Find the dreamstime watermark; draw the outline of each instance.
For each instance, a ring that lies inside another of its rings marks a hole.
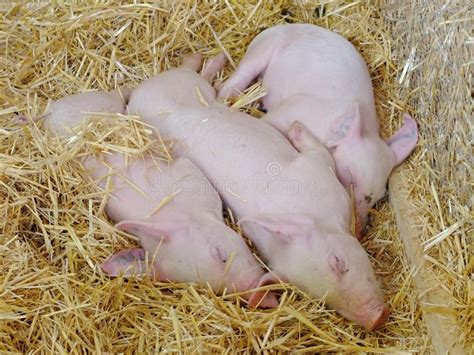
[[[281,173],[281,165],[277,162],[272,162],[268,164],[266,170],[267,174],[271,176],[275,176]]]
[[[171,181],[165,177],[159,175],[149,180],[149,186],[150,190],[167,195],[172,195],[177,193],[181,194],[201,196],[214,194],[216,189],[221,194],[229,193],[234,196],[246,201],[248,196],[254,196],[255,194],[267,196],[300,196],[310,194],[317,196],[324,192],[315,179],[310,179],[305,181],[295,178],[290,178],[278,177],[279,172],[276,168],[271,170],[273,176],[268,172],[264,175],[255,175],[250,178],[242,180],[232,179],[218,179],[213,181],[212,184],[204,177],[186,176]]]

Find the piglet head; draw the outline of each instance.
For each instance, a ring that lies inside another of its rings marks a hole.
[[[327,294],[327,302],[346,318],[350,319],[363,326],[368,330],[373,330],[385,323],[390,313],[389,308],[385,305],[382,292],[376,279],[371,265],[367,255],[361,246],[358,241],[348,235],[334,234],[329,237],[331,241],[327,250],[327,263],[328,281],[329,287],[332,291]]]
[[[394,167],[402,163],[415,147],[417,140],[417,124],[407,113],[404,117],[404,124],[401,129],[385,142],[377,135],[365,136],[362,127],[363,118],[360,113],[358,104],[353,104],[342,116],[338,118],[332,126],[328,144],[336,163],[336,170],[338,178],[345,187],[353,193],[357,216],[356,233],[360,236],[367,221],[368,209],[372,208],[377,201],[384,197],[389,176]]]
[[[323,231],[308,219],[300,216],[292,216],[288,217],[276,215],[266,215],[253,219],[246,219],[243,223],[244,230],[250,231],[256,236],[261,235],[265,242],[258,246],[268,260],[271,268],[284,278],[312,296],[318,298],[325,298],[326,304],[348,319],[354,321],[369,330],[373,330],[385,322],[389,314],[388,308],[384,303],[383,296],[368,257],[359,242],[349,234],[338,231]]]
[[[211,213],[204,213],[195,217],[185,217],[173,214],[169,214],[158,221],[129,220],[120,222],[116,227],[139,237],[143,251],[131,253],[127,251],[122,251],[110,258],[103,264],[103,268],[106,272],[116,275],[120,272],[127,276],[134,270],[141,274],[145,273],[145,269],[156,278],[164,281],[187,282],[195,282],[203,286],[210,285],[215,292],[222,293],[225,289],[227,293],[238,292],[243,294],[243,298],[252,306],[269,307],[275,307],[278,303],[274,294],[262,290],[246,292],[270,283],[270,278],[266,277],[262,268],[247,246],[243,238],[225,224],[222,219]]]
[[[217,264],[213,269],[216,277],[219,282],[218,290],[227,289],[227,293],[234,292],[239,292],[250,307],[272,308],[278,306],[278,301],[275,295],[267,290],[260,290],[261,287],[278,282],[272,273],[265,273],[262,267],[258,262],[250,250],[242,237],[222,222],[220,218],[211,213],[202,216],[199,221],[199,225],[196,226],[199,235],[206,235],[206,242],[209,247],[210,253]],[[211,274],[207,277],[211,279]]]

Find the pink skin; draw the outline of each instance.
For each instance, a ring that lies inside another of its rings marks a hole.
[[[390,313],[389,309],[383,302],[383,296],[380,289],[374,286],[377,282],[366,254],[356,239],[340,233],[321,230],[309,220],[305,226],[293,216],[276,218],[263,215],[255,219],[246,219],[242,221],[243,230],[250,235],[258,236],[253,240],[264,257],[272,260],[271,266],[274,270],[278,270],[278,274],[282,280],[289,280],[298,287],[313,295],[320,297],[326,296],[326,303],[330,305],[346,318],[353,320],[370,331],[375,329],[385,323]],[[309,256],[306,250],[312,250]],[[325,262],[316,262],[320,260]]]
[[[32,119],[37,120],[41,119],[45,121],[45,126],[52,131],[56,132],[59,136],[66,136],[70,134],[71,130],[81,122],[88,113],[119,113],[124,114],[126,110],[125,104],[128,100],[131,89],[126,88],[122,88],[111,92],[91,91],[64,97],[51,103],[47,112],[40,116]],[[28,122],[28,118],[22,114],[14,118],[16,122],[21,124]]]
[[[227,293],[236,292],[243,293],[242,297],[253,307],[275,307],[279,304],[274,294],[261,291],[244,292],[264,285],[268,278],[242,238],[225,224],[222,215],[222,203],[217,193],[199,169],[186,158],[180,158],[169,164],[154,160],[150,157],[132,160],[127,163],[122,155],[114,154],[101,157],[106,161],[101,163],[97,158],[89,158],[85,163],[94,179],[99,179],[99,185],[105,190],[109,183],[114,189],[106,205],[106,212],[113,221],[118,222],[117,227],[139,237],[142,248],[123,250],[107,259],[102,265],[103,270],[114,277],[122,273],[126,276],[147,274],[162,281],[195,282],[203,286],[209,285],[218,294],[227,288]],[[175,195],[170,201],[156,212],[156,208],[162,199]],[[134,186],[127,182],[132,181]]]
[[[181,282],[193,281],[203,285],[209,284],[215,292],[222,292],[226,287],[228,292],[243,292],[242,296],[251,307],[276,307],[279,303],[274,295],[265,291],[244,292],[266,284],[269,277],[263,270],[241,237],[226,225],[222,216],[222,203],[217,193],[199,169],[187,159],[181,158],[169,165],[155,160],[150,157],[130,161],[126,164],[122,155],[112,154],[97,158],[87,157],[85,163],[95,180],[107,175],[111,178],[100,181],[103,188],[109,186],[113,191],[106,205],[106,212],[111,219],[118,223],[117,227],[139,236],[142,248],[123,250],[107,259],[102,265],[103,270],[111,275],[151,274],[163,281],[169,280]],[[45,119],[45,127],[64,137],[89,113],[125,113],[130,90],[122,88],[121,92],[89,92],[66,97],[52,103],[47,113],[35,119]],[[154,210],[164,198],[182,189],[189,189],[176,195],[170,202],[154,214]],[[19,123],[27,122],[25,116],[16,118]],[[126,182],[131,181],[134,187]]]
[[[198,53],[186,58],[182,67],[164,72],[142,83],[131,94],[128,107],[131,114],[139,115],[145,122],[158,128],[161,134],[175,140],[175,153],[188,158],[200,168],[213,184],[227,205],[233,209],[237,216],[243,217],[241,223],[244,231],[266,259],[274,273],[283,280],[292,282],[315,297],[327,297],[327,304],[345,316],[371,330],[385,321],[388,315],[388,310],[367,255],[361,246],[349,233],[351,208],[349,196],[335,175],[334,161],[328,151],[298,122],[294,122],[289,131],[293,146],[274,128],[241,112],[233,111],[216,100],[216,93],[207,80],[225,65],[225,57],[219,54],[204,71],[205,78],[197,74],[202,59]],[[353,274],[363,275],[363,278],[341,277],[339,269],[331,266],[334,254]],[[265,283],[273,282],[269,276]]]
[[[367,220],[368,209],[385,195],[387,181],[391,171],[407,157],[415,147],[417,140],[417,124],[409,115],[405,114],[403,127],[385,142],[380,138],[378,122],[375,109],[371,80],[365,62],[354,47],[343,37],[335,33],[313,25],[305,24],[291,24],[272,27],[262,32],[253,40],[235,73],[225,82],[219,91],[219,98],[234,96],[239,91],[243,91],[256,78],[260,76],[268,93],[263,100],[267,113],[263,119],[284,133],[288,132],[292,122],[298,120],[303,123],[320,142],[330,149],[336,164],[338,176],[348,191],[353,187],[358,224],[357,236],[361,235]]]

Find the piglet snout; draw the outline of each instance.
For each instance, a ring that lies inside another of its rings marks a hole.
[[[368,319],[368,320],[364,326],[368,331],[372,331],[383,325],[387,320],[390,314],[390,310],[389,307],[384,304],[381,305],[377,307],[376,307],[372,313],[372,317]]]
[[[244,296],[247,300],[248,305],[253,308],[257,307],[264,308],[275,308],[279,306],[279,302],[275,294],[271,292],[261,290],[263,291],[254,291],[249,295]],[[252,283],[249,289],[259,288],[271,284],[278,283],[279,281],[274,275],[269,272],[267,272],[259,279]]]

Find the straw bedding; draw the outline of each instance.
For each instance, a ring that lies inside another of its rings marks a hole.
[[[151,128],[139,124],[134,117],[99,117],[78,128],[76,139],[67,143],[44,133],[38,125],[19,127],[10,123],[14,111],[34,116],[43,112],[49,100],[90,89],[108,90],[123,85],[132,85],[178,63],[184,54],[198,50],[209,56],[225,49],[234,61],[218,81],[226,77],[243,54],[247,45],[258,32],[275,24],[289,22],[310,22],[333,29],[353,41],[366,60],[373,78],[378,110],[384,137],[399,127],[402,111],[409,110],[420,124],[420,145],[398,174],[404,183],[401,194],[406,195],[415,216],[414,224],[425,249],[425,265],[449,295],[449,305],[433,305],[429,312],[450,314],[459,328],[459,345],[472,350],[472,255],[470,195],[469,106],[468,69],[467,42],[465,13],[462,3],[412,2],[407,10],[397,2],[326,1],[326,5],[307,1],[160,1],[141,3],[87,0],[41,4],[1,4],[0,37],[2,52],[0,59],[0,196],[1,200],[0,287],[0,352],[184,352],[266,352],[277,351],[346,352],[437,351],[425,322],[427,311],[413,279],[418,270],[407,260],[391,206],[385,201],[374,210],[371,228],[364,242],[393,311],[387,325],[373,333],[365,332],[291,286],[277,286],[283,291],[279,308],[270,311],[252,310],[239,306],[236,295],[215,296],[210,290],[189,284],[166,284],[145,280],[110,279],[97,266],[110,254],[135,242],[132,238],[115,230],[103,212],[106,196],[85,179],[79,156],[114,149],[135,157],[152,148],[158,158],[169,159],[163,143],[146,138]],[[258,88],[237,104],[256,114],[251,101],[261,93]],[[433,27],[424,29],[419,15]]]

